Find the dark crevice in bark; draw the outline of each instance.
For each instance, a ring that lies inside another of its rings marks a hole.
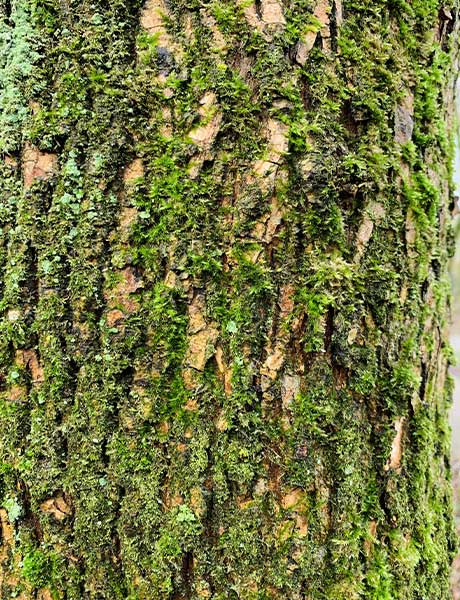
[[[194,567],[193,558],[193,554],[191,551],[187,551],[182,557],[182,561],[181,574],[184,587],[185,595],[187,600],[192,598],[192,591],[193,571]]]
[[[74,358],[67,354],[67,362],[65,392],[63,389],[63,395],[69,402],[69,406],[71,406],[75,398],[78,382],[78,376],[80,369],[80,367]],[[61,410],[56,410],[56,421],[60,426],[65,416],[65,407]],[[65,338],[62,336],[60,339],[62,347],[65,348],[66,346]]]
[[[334,1],[332,4],[332,9],[330,19],[331,48],[333,52],[337,52],[338,48],[338,33],[337,10],[337,3]]]
[[[426,406],[425,394],[428,380],[428,371],[427,366],[424,360],[422,360],[421,365],[421,378],[419,390],[418,394],[421,402],[423,406]],[[413,414],[412,404],[410,402],[410,409]]]
[[[380,507],[385,515],[387,523],[392,523],[392,513],[389,507],[388,508],[388,503],[387,499],[389,494],[387,489],[388,481],[388,476],[383,478],[383,479],[379,496],[379,501]]]
[[[23,511],[23,523],[30,528],[39,544],[43,539],[43,531],[38,516],[31,510],[31,498],[29,490],[26,483],[20,479],[18,481],[18,488],[20,492],[22,501],[21,503]]]
[[[111,553],[115,563],[116,563],[118,569],[122,572],[123,568],[121,554],[121,544],[120,537],[117,531],[113,528],[111,537],[112,543]],[[125,588],[125,594],[127,591]]]
[[[333,331],[334,333],[334,308],[331,306],[329,306],[327,311],[326,318],[325,336],[324,341],[324,350],[329,353],[331,350]]]
[[[101,459],[105,469],[107,469],[110,463],[110,456],[107,451],[108,447],[108,441],[106,437],[104,437],[101,443],[101,453],[100,451]]]
[[[32,324],[35,314],[39,299],[39,289],[38,266],[38,256],[37,249],[30,243],[29,250],[29,259],[28,264],[29,268],[29,272],[26,284],[26,296],[29,301],[28,305],[27,320],[28,324]]]
[[[69,452],[68,441],[67,437],[66,437],[62,432],[60,436],[61,442],[61,449],[62,457],[61,462],[62,468],[66,468],[68,461]]]
[[[258,18],[261,20],[263,16],[262,11],[262,4],[261,0],[255,0],[254,4],[255,6],[255,10]]]
[[[350,99],[346,99],[342,102],[341,109],[342,114],[341,121],[349,133],[353,138],[358,134],[359,130],[358,124],[354,117],[354,114],[352,102]]]
[[[301,95],[303,106],[306,111],[309,111],[312,107],[312,101],[311,96],[309,92],[309,83],[306,77],[302,77],[301,82]]]
[[[12,11],[12,9],[11,0],[4,0],[3,5],[3,9],[4,17],[6,22],[10,23],[10,19]]]
[[[438,23],[439,39],[443,45],[443,49],[448,50],[448,42],[450,35],[454,29],[457,17],[457,13],[455,9],[451,9],[447,6],[443,6],[439,12]]]
[[[435,278],[439,280],[441,273],[441,265],[439,259],[435,258],[431,260],[431,268]]]
[[[421,286],[420,291],[421,298],[424,303],[426,301],[429,288],[429,283],[430,285],[429,279],[425,279]]]

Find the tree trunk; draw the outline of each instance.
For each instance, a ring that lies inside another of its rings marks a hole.
[[[95,0],[2,0],[0,72],[1,227],[0,446],[1,598],[49,600],[322,599],[448,599],[449,563],[455,546],[450,505],[448,412],[451,387],[447,378],[448,260],[450,249],[450,120],[457,9],[435,0],[329,0]]]

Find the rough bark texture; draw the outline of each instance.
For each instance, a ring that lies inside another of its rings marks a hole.
[[[455,546],[451,517],[447,412],[451,394],[446,372],[450,354],[445,338],[448,303],[447,263],[450,221],[448,108],[452,101],[451,67],[458,7],[430,0],[232,0],[1,0],[0,43],[1,261],[0,402],[1,509],[0,597],[45,600],[316,599],[448,599],[449,562]]]

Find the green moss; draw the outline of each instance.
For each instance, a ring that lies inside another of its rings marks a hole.
[[[48,585],[51,579],[52,573],[52,566],[51,557],[47,554],[39,550],[32,550],[29,552],[25,552],[22,561],[21,571],[23,575],[30,585],[37,588],[42,588]]]

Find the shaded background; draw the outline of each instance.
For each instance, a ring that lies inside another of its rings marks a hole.
[[[455,382],[453,402],[451,413],[452,441],[452,470],[454,493],[454,504],[457,530],[460,535],[460,215],[456,215],[454,224],[456,232],[457,243],[456,252],[451,265],[452,287],[452,315],[451,344],[455,355],[456,363],[450,370]],[[453,600],[460,600],[460,554],[458,554],[454,564],[452,581],[453,595]],[[459,129],[457,124],[457,140],[454,169],[454,176],[456,195],[460,197],[460,166],[459,137]],[[457,122],[460,121],[460,96],[459,89],[457,89]]]

